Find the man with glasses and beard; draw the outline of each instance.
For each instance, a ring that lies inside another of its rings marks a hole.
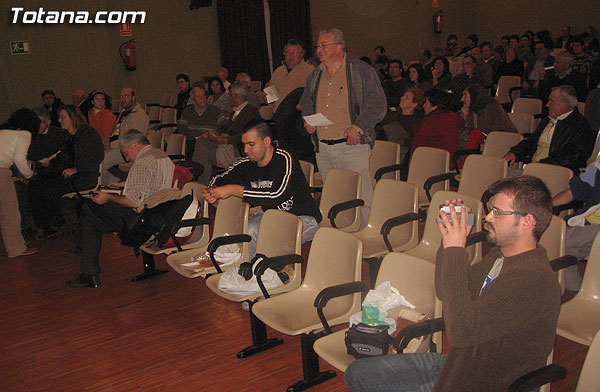
[[[538,243],[552,216],[551,194],[541,180],[532,176],[518,176],[500,180],[489,187],[492,195],[489,214],[485,218],[489,241],[495,245],[480,262],[471,265],[466,248],[466,240],[471,227],[467,226],[466,213],[456,214],[455,206],[461,204],[461,200],[447,200],[445,204],[450,207],[450,218],[441,210],[438,224],[443,240],[437,256],[435,275],[436,296],[444,303],[444,321],[450,348],[448,354],[432,353],[397,354],[359,360],[350,365],[345,374],[345,381],[351,391],[480,391],[484,390],[505,391],[515,379],[546,364],[546,360],[554,345],[556,324],[560,309],[561,290],[544,249]]]

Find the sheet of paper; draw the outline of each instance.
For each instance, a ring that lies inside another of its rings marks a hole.
[[[328,126],[333,124],[330,120],[325,117],[322,113],[318,113],[311,115],[307,116],[303,116],[303,119],[309,124],[313,126]]]
[[[280,99],[276,89],[275,86],[268,86],[270,87],[266,87],[263,91],[265,92],[266,96],[267,103],[269,104],[273,102],[277,101]]]
[[[62,150],[60,150],[48,157],[40,159],[38,162],[42,163],[46,163],[50,161],[56,157],[61,151]]]

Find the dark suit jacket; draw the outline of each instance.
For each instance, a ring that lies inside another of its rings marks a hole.
[[[574,108],[573,112],[563,120],[557,122],[551,142],[548,157],[539,162],[546,163],[570,168],[576,176],[579,174],[579,169],[586,167],[586,162],[592,152],[597,134],[591,128],[586,118],[580,114],[577,108]],[[537,148],[539,139],[544,129],[549,121],[549,117],[545,117],[540,123],[533,135],[514,146],[509,151],[516,155],[516,160],[521,162],[528,163],[530,162]]]
[[[534,68],[537,59],[528,62],[524,73],[523,76],[522,80],[529,80],[529,77]],[[552,66],[554,63],[554,57],[549,55],[545,60],[543,66],[546,67]]]
[[[242,109],[242,110],[235,118],[234,120],[229,119],[226,128],[225,132],[229,135],[229,143],[236,147],[241,143],[241,138],[242,132],[249,121],[257,119],[260,119],[259,111],[256,107],[249,103]]]

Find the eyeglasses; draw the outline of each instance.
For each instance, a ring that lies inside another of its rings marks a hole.
[[[495,219],[499,218],[499,216],[504,215],[515,215],[524,216],[528,214],[522,212],[516,211],[503,211],[493,206],[491,202],[487,202],[487,208]]]
[[[332,43],[325,43],[314,46],[315,51],[316,50],[320,48],[320,49],[324,49],[327,47],[325,46],[340,44],[342,43],[336,42]]]

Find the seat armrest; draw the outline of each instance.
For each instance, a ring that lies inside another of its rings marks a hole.
[[[378,182],[384,174],[395,171],[400,170],[402,165],[400,164],[396,164],[392,165],[386,166],[380,168],[375,172],[374,177],[376,182]]]
[[[289,255],[284,255],[266,258],[258,262],[254,270],[254,274],[257,278],[257,282],[265,298],[269,298],[270,296],[264,285],[262,281],[262,276],[266,270],[270,268],[275,269],[278,267],[283,267],[290,264],[301,263],[303,260],[301,256],[297,254],[287,254]]]
[[[508,392],[522,392],[534,390],[546,384],[564,379],[567,372],[564,367],[556,364],[551,364],[530,372],[516,379],[508,388]]]
[[[335,223],[335,219],[340,212],[354,208],[364,206],[364,200],[360,199],[351,200],[336,204],[331,207],[329,211],[327,216],[330,221],[333,228],[337,228]]]
[[[316,192],[322,193],[323,187],[321,186],[312,186],[314,187],[309,187],[310,193],[318,193]]]
[[[449,173],[438,174],[440,175],[435,175],[430,177],[425,181],[423,186],[427,196],[428,200],[431,201],[431,196],[430,192],[431,188],[434,184],[454,178],[456,174],[455,172],[447,172]]]
[[[484,229],[483,230],[478,232],[469,234],[467,237],[465,246],[470,246],[475,244],[479,242],[483,242],[487,237],[488,231]]]
[[[571,255],[566,255],[559,257],[552,260],[550,262],[552,268],[555,272],[572,265],[574,265],[577,263],[577,259],[575,256]]]
[[[159,130],[165,128],[173,127],[177,127],[179,125],[175,123],[166,123],[164,124],[159,125],[157,129]]]
[[[176,107],[171,105],[157,105],[155,106],[159,106],[164,109],[167,108],[172,108],[176,109]]]
[[[187,227],[191,227],[210,224],[210,218],[194,218],[192,219],[185,219],[175,223],[173,227],[170,235],[178,251],[182,252],[183,250],[176,237],[176,233],[178,232],[180,228]]]
[[[181,154],[172,154],[174,155],[169,155],[169,158],[173,161],[180,160],[184,160],[185,158],[185,156]]]
[[[482,152],[478,149],[462,149],[455,151],[452,157],[452,160],[457,173],[460,173],[459,166],[459,160],[464,156],[466,156],[474,154],[481,154]]]
[[[412,339],[422,336],[445,330],[445,327],[443,318],[438,318],[429,320],[409,325],[403,328],[396,337],[392,340],[392,344],[398,353],[402,353]]]
[[[419,219],[419,214],[415,213],[407,213],[405,214],[391,218],[385,221],[381,228],[380,234],[382,235],[387,248],[389,252],[393,252],[393,248],[390,243],[388,237],[389,234],[394,227]]]
[[[323,309],[331,299],[359,292],[366,292],[369,290],[369,286],[365,283],[361,282],[350,282],[328,287],[320,291],[316,297],[313,305],[316,307],[319,318],[327,334],[332,332],[330,327],[323,313]]]
[[[160,120],[151,120],[150,119],[149,124],[160,124]]]
[[[572,209],[576,211],[582,208],[583,208],[584,203],[582,201],[578,200],[572,200],[571,202],[553,207],[553,214],[558,216],[562,211],[566,211],[567,210]]]
[[[250,242],[251,240],[251,236],[247,234],[235,234],[237,235],[224,236],[218,237],[212,240],[207,247],[207,251],[214,266],[218,273],[223,273],[215,258],[214,254],[219,247],[225,245],[237,243]]]
[[[515,91],[521,91],[522,89],[522,87],[520,86],[515,86],[517,87],[513,87],[508,90],[508,94],[510,99],[511,105],[511,107],[514,103],[514,101],[512,97],[512,93]]]

